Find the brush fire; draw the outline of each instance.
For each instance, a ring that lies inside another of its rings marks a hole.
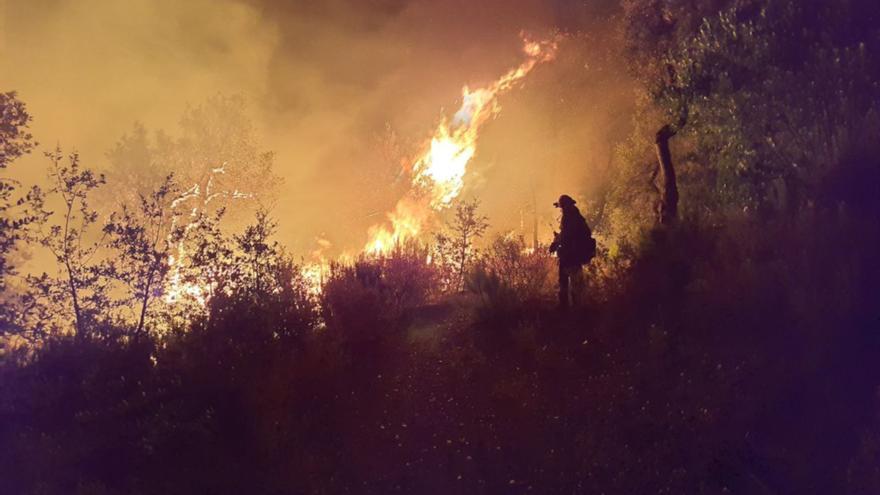
[[[540,63],[552,61],[555,57],[558,45],[555,39],[536,41],[523,37],[523,52],[526,56],[526,60],[485,87],[471,89],[467,85],[463,87],[460,106],[450,119],[444,115],[432,136],[406,172],[411,178],[410,189],[397,203],[394,209],[386,214],[386,222],[371,226],[368,231],[368,241],[363,248],[363,254],[370,256],[379,256],[387,254],[396,247],[410,240],[416,240],[436,214],[449,207],[460,194],[464,187],[468,164],[475,154],[480,130],[488,120],[498,115],[501,109],[498,97],[524,78]],[[328,267],[328,260],[324,259],[319,249],[315,254],[314,260],[305,266],[303,272],[314,292],[319,293]]]

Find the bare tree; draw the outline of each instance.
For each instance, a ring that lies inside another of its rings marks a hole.
[[[436,235],[436,249],[441,263],[451,276],[447,282],[448,288],[455,291],[463,291],[465,274],[475,259],[476,255],[474,244],[476,240],[483,236],[489,225],[486,217],[478,213],[479,201],[475,199],[470,201],[462,201],[456,205],[455,214],[449,226],[449,233],[440,233]]]

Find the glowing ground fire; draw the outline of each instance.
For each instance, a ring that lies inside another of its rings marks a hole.
[[[172,203],[171,207],[172,211],[178,211],[187,203],[191,204],[188,215],[174,216],[167,239],[169,243],[175,246],[168,260],[169,272],[169,277],[164,298],[167,303],[176,303],[184,299],[191,299],[200,305],[204,306],[211,288],[207,282],[185,280],[181,272],[181,265],[188,256],[186,246],[186,233],[197,227],[202,215],[207,213],[207,209],[213,200],[223,196],[234,199],[251,198],[251,194],[237,190],[229,191],[214,191],[214,179],[216,175],[226,173],[224,162],[221,166],[210,170],[206,184],[202,187],[197,183],[177,197]],[[174,235],[182,217],[187,219],[182,228],[184,234],[174,241]]]

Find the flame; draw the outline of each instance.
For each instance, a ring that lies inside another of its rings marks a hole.
[[[522,64],[506,73],[488,86],[472,90],[467,86],[463,87],[461,105],[450,121],[444,117],[420,155],[413,163],[412,190],[400,200],[393,211],[387,214],[388,223],[372,226],[368,232],[369,240],[364,249],[365,253],[375,255],[388,253],[395,246],[409,239],[416,238],[435,213],[449,207],[462,191],[468,164],[476,153],[476,145],[481,127],[501,110],[497,98],[529,73],[539,63],[553,60],[558,46],[556,40],[536,41],[524,39],[523,53],[528,57]]]
[[[386,225],[375,225],[368,231],[370,240],[364,250],[368,254],[379,254],[386,253],[405,240],[415,238],[420,232],[424,224],[429,220],[430,210],[425,207],[423,198],[404,196],[397,204],[394,210],[386,214],[393,227],[393,231],[388,229]]]
[[[308,293],[313,297],[319,296],[322,292],[329,269],[329,265],[323,260],[315,262],[305,263],[301,269],[301,273],[305,282]]]
[[[527,60],[487,86],[472,90],[467,86],[463,86],[461,105],[451,119],[443,117],[430,140],[426,143],[421,153],[412,163],[411,189],[386,216],[388,222],[371,227],[368,232],[369,240],[363,250],[366,255],[386,254],[406,240],[417,238],[436,213],[450,206],[462,191],[468,164],[476,153],[476,144],[481,127],[500,112],[497,96],[511,88],[528,74],[536,65],[554,59],[557,48],[557,40],[532,41],[524,38],[523,50]],[[173,201],[172,208],[175,212],[185,203],[192,204],[184,230],[184,234],[169,257],[170,272],[164,296],[165,303],[172,304],[188,299],[204,307],[213,288],[208,282],[186,280],[182,273],[182,262],[187,259],[186,232],[196,227],[211,202],[220,197],[235,199],[247,198],[252,195],[238,191],[213,191],[213,184],[215,175],[225,173],[225,163],[219,167],[211,169],[204,187],[195,184]],[[312,261],[303,264],[302,273],[313,296],[320,294],[330,266],[322,254],[331,244],[325,239],[318,239],[319,249],[312,253]],[[173,220],[172,231],[177,230],[180,215]],[[350,260],[354,257],[342,255],[340,261]]]
[[[181,263],[188,257],[186,249],[187,233],[198,225],[202,214],[207,212],[210,203],[219,198],[223,197],[234,200],[249,198],[253,195],[238,190],[228,191],[215,191],[214,184],[215,176],[226,173],[227,162],[218,167],[210,169],[205,185],[201,188],[198,182],[171,202],[171,210],[176,212],[183,204],[188,203],[194,205],[190,208],[187,222],[183,229],[184,233],[177,242],[173,253],[169,255],[169,274],[164,296],[166,303],[173,304],[186,299],[194,301],[201,306],[205,306],[212,287],[209,282],[185,280],[181,272]],[[178,226],[181,216],[175,214],[168,237],[170,242]]]
[[[305,281],[308,293],[314,297],[320,296],[330,270],[330,264],[325,256],[325,251],[332,247],[332,243],[327,239],[322,235],[315,238],[316,243],[318,247],[310,253],[310,261],[303,261],[300,271]]]

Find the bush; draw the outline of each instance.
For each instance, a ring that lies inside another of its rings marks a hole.
[[[522,237],[506,236],[498,236],[466,276],[466,289],[478,297],[476,311],[478,320],[489,325],[483,330],[491,330],[489,338],[501,337],[507,327],[528,312],[538,310],[555,299],[555,284],[556,262],[545,246],[538,245],[536,249],[528,247]]]
[[[500,279],[501,283],[510,289],[518,300],[524,302],[533,302],[553,300],[555,280],[553,276],[556,270],[556,261],[549,252],[546,246],[540,245],[532,247],[527,246],[522,236],[503,236],[495,239],[483,259],[483,265],[488,271],[497,275]]]
[[[362,257],[351,265],[333,264],[322,292],[323,316],[329,329],[340,332],[353,341],[366,341],[380,338],[398,327],[403,319],[412,309],[426,304],[432,296],[438,271],[428,263],[427,250],[414,244],[398,247],[388,254],[374,257]]]

